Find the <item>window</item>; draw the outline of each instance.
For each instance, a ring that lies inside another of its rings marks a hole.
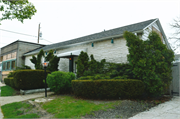
[[[11,65],[11,69],[15,69],[15,61],[12,61]]]
[[[7,70],[10,70],[10,62],[7,62]]]
[[[6,55],[3,56],[3,61],[7,60],[6,59]]]
[[[10,54],[7,55],[9,60],[11,58],[11,54]]]
[[[16,66],[16,60],[11,60],[3,62],[2,70],[4,71],[9,70],[14,70]]]
[[[16,58],[16,52],[15,52],[13,53],[12,54],[12,58]]]
[[[3,56],[1,56],[0,61],[1,63],[3,60]]]
[[[6,70],[6,62],[4,62],[3,65],[3,70]]]

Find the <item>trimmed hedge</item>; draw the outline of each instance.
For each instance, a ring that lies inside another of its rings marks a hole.
[[[43,81],[45,78],[44,70],[19,70],[15,71],[11,73],[13,77],[4,78],[6,79],[4,80],[6,85],[8,85],[19,90],[19,89],[26,90],[33,89],[44,88],[45,86],[44,82]],[[49,72],[50,71],[47,71],[47,75]]]
[[[72,88],[75,95],[75,96],[89,98],[101,98],[99,99],[106,98],[120,98],[118,97],[125,98],[130,98],[140,96],[143,94],[144,90],[144,84],[142,81],[133,79],[116,80],[114,79],[107,80],[108,79],[104,80],[73,80],[72,83]]]
[[[14,79],[13,77],[9,77],[4,79],[5,84],[11,87],[15,88]]]

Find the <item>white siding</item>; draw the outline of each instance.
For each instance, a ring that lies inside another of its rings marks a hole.
[[[120,39],[114,39],[114,43],[112,44],[110,39],[108,40],[96,42],[94,42],[94,47],[91,46],[91,43],[80,45],[73,47],[68,48],[59,50],[57,50],[57,54],[59,54],[71,51],[83,49],[87,48],[87,52],[89,56],[89,58],[92,53],[94,57],[97,61],[101,61],[102,59],[106,59],[107,62],[122,63],[128,62],[127,61],[128,47],[126,45],[126,40],[122,38],[118,38]],[[68,72],[69,70],[69,59],[65,58],[60,58],[59,66],[59,70]],[[77,56],[75,59],[74,57],[74,72],[75,70],[75,61],[77,60]]]
[[[148,39],[149,34],[152,30],[152,27],[156,28],[157,30],[161,32],[156,22],[154,23],[144,30],[142,37],[143,42],[144,41]],[[164,45],[165,43],[164,38],[162,38],[163,42]]]
[[[80,45],[63,49],[57,50],[57,54],[59,54],[67,52],[76,50],[85,49],[87,48],[87,52],[89,56],[89,58],[92,53],[97,61],[101,61],[102,59],[106,59],[107,62],[122,63],[128,62],[127,61],[128,47],[126,45],[126,40],[123,38],[117,38],[119,39],[114,39],[114,43],[112,45],[111,40],[112,39],[96,42],[94,42],[94,47],[92,47],[91,43],[85,44]],[[68,72],[69,70],[69,59],[67,58],[60,58],[59,65],[58,69],[62,71],[64,71]],[[34,64],[32,64],[30,60],[32,56],[26,56],[25,61],[25,65],[27,65],[34,69]],[[75,59],[74,57],[74,72],[75,70],[75,61],[77,60],[77,56]]]
[[[157,30],[161,32],[156,22],[153,24],[152,25],[153,27],[157,29]]]
[[[25,65],[29,66],[30,67],[32,68],[30,69],[35,69],[35,68],[34,64],[29,60],[32,59],[32,56],[26,56],[25,59]]]

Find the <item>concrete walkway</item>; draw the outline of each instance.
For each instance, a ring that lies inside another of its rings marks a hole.
[[[38,93],[23,95],[13,96],[9,96],[3,97],[5,96],[0,97],[0,106],[4,106],[3,105],[15,102],[19,102],[27,100],[36,98],[45,97],[45,93],[44,92],[42,93]],[[3,114],[1,108],[0,109],[0,119],[3,119]],[[54,92],[47,92],[47,96],[54,94]],[[2,84],[0,81],[0,87],[3,86],[5,86],[5,84]]]
[[[176,96],[174,96],[172,100],[161,104],[157,106],[152,108],[148,111],[145,111],[138,114],[133,117],[129,118],[130,119],[180,119],[180,97]]]

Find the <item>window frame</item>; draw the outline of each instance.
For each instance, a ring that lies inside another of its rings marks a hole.
[[[17,63],[16,59],[10,59],[12,60],[7,60],[2,62],[2,71],[9,71],[16,69],[15,68],[13,69],[12,66],[12,62],[15,61],[15,67],[16,67],[16,61]],[[8,67],[8,63],[10,63],[10,66],[8,70]],[[4,66],[5,64],[5,69],[3,68]]]

